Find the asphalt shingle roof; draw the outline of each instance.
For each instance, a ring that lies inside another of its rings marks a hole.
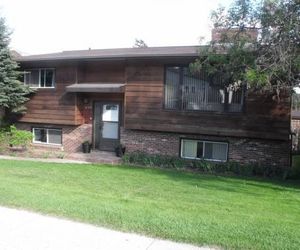
[[[97,49],[83,50],[65,51],[57,53],[45,54],[33,55],[17,57],[16,60],[21,62],[24,61],[37,61],[60,60],[67,60],[90,59],[105,59],[140,58],[168,57],[196,57],[199,53],[201,46],[171,46],[169,47],[158,47],[136,48],[128,48],[106,49]]]

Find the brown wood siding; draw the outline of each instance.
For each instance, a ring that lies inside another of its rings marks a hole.
[[[56,68],[55,89],[38,89],[27,104],[28,112],[19,120],[23,122],[55,124],[76,125],[90,122],[93,101],[100,100],[123,101],[123,94],[78,94],[65,92],[65,87],[71,84],[85,82],[122,82],[126,83],[124,99],[125,111],[125,128],[130,129],[198,134],[228,136],[239,136],[253,138],[288,139],[290,126],[290,108],[289,98],[282,98],[279,104],[270,95],[248,93],[246,98],[245,113],[231,114],[191,111],[179,111],[167,110],[163,109],[164,99],[164,63],[171,62],[145,61],[136,62],[128,61],[125,71],[124,62],[102,62],[44,63],[35,62],[31,65],[21,64],[23,69],[49,67]],[[90,100],[88,105],[83,104],[84,97]]]
[[[124,72],[125,74],[124,64],[120,62],[89,62],[57,63],[53,62],[43,63],[34,62],[29,64],[24,63],[21,65],[21,69],[43,68],[55,68],[55,88],[47,89],[37,89],[36,93],[32,94],[29,101],[26,104],[27,112],[19,121],[25,122],[53,124],[78,125],[87,122],[83,114],[83,99],[84,95],[73,93],[66,93],[65,89],[69,84],[80,83],[98,82],[105,83],[124,83],[125,81]],[[104,95],[98,94],[96,98],[94,94],[87,95],[88,99],[92,98],[92,100],[109,98],[112,100],[123,100],[123,94],[121,98],[117,93],[116,97],[109,94]]]
[[[99,62],[96,61],[92,62],[82,62],[78,63],[78,67],[77,82],[80,83],[125,83],[125,67],[124,62]],[[93,110],[93,102],[102,100],[107,101],[117,101],[123,103],[124,98],[124,94],[114,93],[78,93],[76,99],[77,97],[77,104],[75,112],[75,120],[82,123],[92,123],[91,119]],[[83,99],[88,99],[89,103],[84,105]]]
[[[282,98],[280,103],[274,100],[271,94],[248,93],[246,100],[245,112],[232,114],[192,111],[182,111],[166,110],[163,108],[164,96],[164,65],[139,65],[135,64],[128,67],[126,73],[127,77],[127,81],[125,93],[125,128],[129,129],[148,130],[170,132],[187,133],[208,135],[231,136],[240,136],[250,138],[260,138],[288,140],[289,136],[290,120],[289,98]]]
[[[76,125],[81,123],[81,121],[76,119],[75,113],[76,111],[76,95],[71,93],[66,93],[64,88],[68,85],[75,83],[76,79],[76,64],[70,65],[35,65],[22,65],[22,68],[26,69],[48,67],[55,68],[55,88],[45,89],[40,88],[36,90],[36,93],[32,94],[30,100],[26,104],[27,109],[27,113],[19,120],[23,122],[54,124]]]
[[[125,81],[124,70],[124,64],[120,62],[82,62],[78,64],[78,82],[87,83],[95,83],[99,82],[104,83],[124,83]]]

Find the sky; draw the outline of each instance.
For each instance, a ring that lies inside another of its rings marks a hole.
[[[228,6],[231,0],[113,0],[0,0],[0,15],[6,19],[6,23],[12,32],[10,47],[25,55],[57,52],[67,50],[118,48],[133,47],[136,38],[144,40],[148,46],[167,46],[198,45],[200,37],[205,37],[205,41],[210,41],[211,25],[209,17],[212,10],[217,8],[220,4]]]

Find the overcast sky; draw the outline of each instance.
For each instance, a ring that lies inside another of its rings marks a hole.
[[[107,0],[50,0],[46,1],[38,0],[0,0],[0,15],[6,18],[7,24],[13,32],[11,39],[11,47],[24,54],[48,53],[66,50],[83,49],[94,49],[111,48],[132,47],[136,38],[144,40],[150,46],[199,45],[199,37],[204,36],[209,41],[211,25],[209,19],[210,12],[220,4],[228,5],[232,0]]]

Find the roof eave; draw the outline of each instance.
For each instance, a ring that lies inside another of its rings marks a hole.
[[[69,57],[39,58],[16,58],[15,60],[18,62],[31,62],[50,61],[68,61],[89,60],[101,60],[105,61],[110,60],[123,60],[132,59],[130,60],[139,59],[161,59],[166,58],[164,59],[171,58],[195,58],[199,56],[199,54],[193,53],[189,54],[171,55],[168,54],[164,55],[146,55],[136,56],[138,55],[130,56],[111,56],[103,57],[91,56],[73,57]]]

